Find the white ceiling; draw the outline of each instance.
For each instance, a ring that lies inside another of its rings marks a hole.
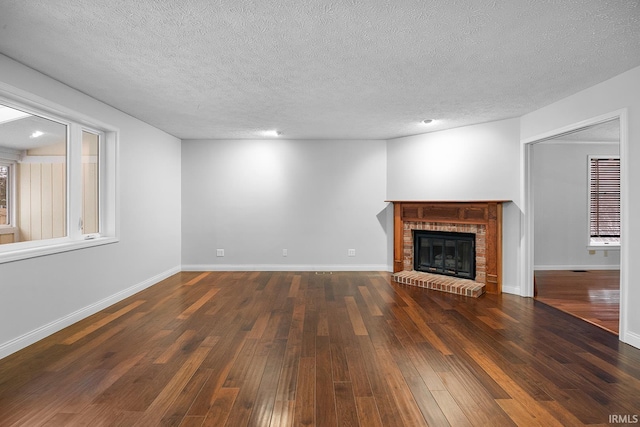
[[[67,136],[67,129],[65,125],[37,116],[30,115],[16,120],[0,123],[0,149],[5,148],[19,151],[56,144],[65,143]],[[37,130],[42,135],[35,137],[31,135]]]
[[[0,52],[182,139],[201,138],[260,138],[260,130],[279,129],[283,138],[331,139],[336,138],[385,139],[519,116],[640,65],[640,0],[472,0],[340,0],[253,0],[108,0],[0,0]],[[418,123],[427,118],[440,120],[429,128]]]
[[[611,143],[620,144],[620,119],[615,119],[609,121],[588,126],[557,137],[552,138],[551,141],[564,142],[564,141],[590,143]]]

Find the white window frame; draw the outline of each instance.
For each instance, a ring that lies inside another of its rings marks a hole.
[[[587,226],[588,250],[620,250],[620,235],[617,239],[613,238],[607,239],[603,238],[601,239],[591,237],[591,223],[592,219],[591,210],[591,170],[592,160],[597,159],[620,159],[620,156],[616,155],[589,155],[587,161],[587,207],[588,217]]]
[[[65,237],[4,244],[0,246],[0,264],[15,261],[119,242],[118,181],[118,155],[119,133],[118,128],[5,84],[0,81],[0,103],[9,107],[21,110],[67,126],[67,187],[66,198],[67,208]],[[99,233],[83,234],[81,229],[82,207],[82,130],[99,134],[99,198],[98,202],[99,216]],[[11,225],[15,227],[15,186],[11,194],[12,200]],[[6,153],[0,152],[0,156],[10,161]],[[15,185],[15,178],[11,182]]]
[[[7,160],[2,157],[2,153],[0,151],[0,168],[6,167],[8,172],[7,177],[7,186],[6,191],[8,200],[7,203],[7,209],[8,223],[4,224],[0,223],[0,228],[7,227],[12,225],[12,215],[13,205],[11,199],[13,193],[12,188],[13,181],[12,177],[13,169],[12,162]]]
[[[106,136],[104,131],[97,129],[83,126],[80,133],[87,132],[98,136],[98,152],[97,156],[98,164],[98,227],[98,233],[84,233],[85,236],[97,237],[103,229],[102,214],[101,210],[102,206],[102,202],[100,198],[103,191],[103,182],[106,177],[102,173],[103,165],[101,164],[102,160],[106,154],[105,151],[105,144]]]
[[[15,214],[15,162],[10,154],[0,151],[0,166],[8,167],[9,172],[8,175],[8,185],[7,189],[8,195],[7,208],[7,219],[8,224],[0,224],[0,234],[14,234],[14,238],[17,238],[17,229],[15,226],[16,215]]]

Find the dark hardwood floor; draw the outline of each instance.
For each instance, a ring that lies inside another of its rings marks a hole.
[[[537,294],[536,298],[542,302],[607,330],[617,335],[619,331],[620,283],[620,270],[580,270],[574,271],[554,270],[552,271],[535,271],[535,279]]]
[[[332,426],[536,426],[607,425],[614,416],[640,415],[640,350],[620,343],[614,335],[536,301],[511,295],[485,295],[476,299],[389,283],[389,273],[345,273],[220,272],[212,273],[181,273],[0,361],[0,426],[157,426],[276,426],[299,425]]]

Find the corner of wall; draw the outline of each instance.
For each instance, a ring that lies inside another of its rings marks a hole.
[[[0,359],[18,351],[61,330],[106,308],[151,286],[181,271],[180,266],[177,266],[132,286],[97,302],[89,305],[40,327],[5,343],[0,343]]]

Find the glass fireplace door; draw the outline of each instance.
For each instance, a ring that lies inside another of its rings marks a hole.
[[[414,230],[414,270],[421,271],[472,279],[475,278],[475,235],[467,233],[437,232],[433,231]]]

